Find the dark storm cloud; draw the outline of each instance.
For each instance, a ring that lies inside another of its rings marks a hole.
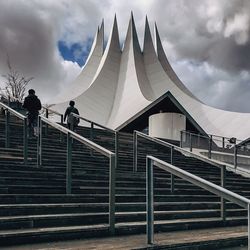
[[[229,110],[236,111],[250,112],[250,105],[247,103],[250,98],[250,35],[250,2],[247,0],[218,1],[214,0],[201,1],[195,0],[183,1],[185,0],[169,1],[160,0],[152,8],[152,14],[157,21],[162,38],[165,43],[165,50],[178,74],[185,84],[201,99],[206,103],[213,106]],[[158,15],[156,14],[164,11],[165,15]]]
[[[234,70],[250,69],[250,64],[248,58],[250,54],[249,48],[250,44],[249,38],[250,34],[250,3],[248,0],[236,1],[200,1],[196,0],[184,1],[158,1],[159,4],[153,6],[153,14],[157,17],[157,13],[164,11],[166,16],[160,15],[156,18],[164,39],[171,43],[176,53],[177,58],[194,60],[202,62],[206,61],[216,66],[229,71]]]
[[[74,73],[78,72],[80,68],[77,64],[65,61],[61,58],[57,45],[59,39],[64,39],[66,44],[70,44],[67,31],[75,23],[75,29],[79,28],[79,32],[73,32],[75,41],[81,39],[82,43],[88,34],[83,35],[84,29],[80,29],[80,21],[70,19],[69,14],[70,10],[69,1],[61,1],[57,4],[50,1],[38,2],[40,1],[0,1],[0,16],[0,73],[4,74],[7,70],[6,66],[7,54],[13,67],[26,76],[33,76],[34,78],[31,84],[44,98],[46,101],[51,97],[55,95],[67,79]],[[85,4],[80,4],[80,1],[75,1],[74,9],[75,7],[79,13],[83,10],[85,10],[81,13],[84,17],[88,10],[91,10],[91,3]],[[77,12],[74,18],[77,19]],[[86,25],[87,21],[82,23]]]

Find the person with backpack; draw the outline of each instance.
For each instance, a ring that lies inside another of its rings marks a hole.
[[[28,94],[28,96],[24,98],[23,108],[27,109],[28,113],[27,112],[28,122],[29,133],[28,136],[30,137],[35,136],[33,135],[38,136],[38,129],[37,124],[38,126],[38,120],[39,110],[41,110],[42,106],[40,101],[38,97],[35,94],[35,90],[33,89],[29,89]]]
[[[73,113],[79,115],[79,113],[78,109],[74,107],[75,103],[75,102],[71,100],[69,103],[69,105],[66,110],[64,116],[64,121],[65,121],[67,117],[67,124],[68,128],[72,130],[73,131],[75,131],[76,128],[79,123],[79,118],[76,117],[71,114]]]

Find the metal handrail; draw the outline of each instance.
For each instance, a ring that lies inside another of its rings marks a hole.
[[[65,134],[70,134],[72,138],[84,144],[94,150],[108,157],[109,157],[112,155],[114,155],[114,153],[107,149],[93,142],[82,136],[67,128],[66,128],[59,124],[52,121],[45,117],[41,116],[40,115],[41,120],[48,124],[49,125],[62,132]]]
[[[27,117],[25,116],[11,108],[7,105],[1,102],[0,101],[0,106],[6,110],[7,110],[14,115],[19,118],[23,120]]]
[[[93,121],[83,117],[77,114],[73,113],[69,114],[72,115],[86,122],[90,123],[91,130],[90,131],[90,140],[93,141],[94,139],[94,126],[96,126],[106,130],[107,131],[114,133],[115,137],[115,150],[116,158],[115,156],[116,162],[116,167],[118,167],[119,163],[119,132],[115,130],[109,128],[105,126]],[[63,124],[63,114],[56,111],[47,107],[43,106],[43,107],[46,111],[46,118],[48,118],[49,114],[49,110],[52,114],[53,113],[60,116],[61,118],[61,122],[59,123]],[[48,129],[46,124],[46,134]]]
[[[198,155],[185,149],[178,146],[172,144],[168,142],[163,141],[157,138],[150,137],[150,136],[138,131],[134,131],[134,137],[133,135],[134,141],[134,152],[133,157],[134,161],[134,171],[137,171],[137,137],[139,136],[144,138],[150,141],[154,142],[163,146],[167,146],[168,148],[172,149],[189,156],[205,162],[213,165],[220,168],[227,166],[229,166],[228,164],[224,163],[222,164],[217,162],[212,159],[209,159],[204,156]]]
[[[60,116],[60,123],[63,124],[63,114],[58,112],[43,105],[42,104],[42,108],[45,109],[45,117],[48,118],[49,116],[49,112],[50,112],[59,116]]]
[[[207,157],[197,155],[191,152],[179,147],[167,142],[161,140],[156,138],[153,138],[145,134],[138,131],[134,131],[133,138],[134,143],[132,144],[134,145],[133,152],[133,168],[134,172],[137,171],[138,146],[138,142],[137,141],[139,136],[148,140],[159,144],[167,147],[171,149],[170,163],[173,164],[173,156],[174,150],[186,155],[192,157],[220,168],[221,174],[221,178],[220,182],[222,187],[226,187],[226,164],[221,164],[216,162],[211,159],[205,158]],[[223,220],[225,220],[226,214],[225,200],[223,198],[221,201],[221,216]],[[174,193],[175,179],[174,175],[171,174],[170,179],[170,184],[171,192]]]
[[[59,112],[47,107],[43,105],[42,108],[51,112],[60,116],[63,114],[61,113],[59,113]]]
[[[63,115],[60,113],[47,107],[43,105],[42,104],[42,109],[45,109],[45,117],[48,118],[49,111],[54,114],[59,115],[61,118],[61,125],[63,122]],[[11,98],[23,104],[23,101],[21,101],[17,98],[13,96],[11,96]]]
[[[148,244],[153,244],[154,238],[154,212],[153,189],[153,166],[156,166],[180,178],[190,182],[195,185],[200,187],[221,197],[222,199],[226,199],[237,204],[242,207],[248,209],[248,250],[250,250],[250,200],[244,197],[226,189],[197,176],[164,161],[152,156],[146,156],[146,179],[147,201],[147,238]]]
[[[190,135],[194,135],[208,139],[211,137],[209,135],[199,134],[184,130],[182,130],[181,133],[185,133]]]
[[[70,113],[77,118],[78,118],[87,122],[91,124],[96,125],[96,126],[104,129],[110,132],[114,133],[117,131],[112,129],[111,129],[107,127],[96,122],[90,120],[86,118],[82,117],[81,116],[74,113]]]
[[[115,229],[115,183],[116,155],[112,152],[101,146],[89,140],[67,128],[66,128],[59,124],[54,122],[43,116],[39,115],[39,130],[37,158],[38,160],[38,165],[42,165],[42,125],[43,121],[46,125],[49,125],[63,133],[67,135],[67,159],[66,182],[66,190],[67,194],[71,194],[72,180],[72,139],[76,140],[88,147],[92,149],[109,158],[109,222],[110,234],[114,235]]]
[[[92,121],[77,114],[73,113],[70,114],[73,115],[73,116],[86,122],[90,123],[90,128],[91,126],[90,133],[90,138],[93,142],[94,138],[94,126],[100,127],[101,128],[114,134],[115,136],[115,147],[116,163],[116,167],[118,167],[119,163],[119,132],[115,130],[109,128],[96,122]]]
[[[105,126],[93,121],[83,117],[77,114],[73,113],[70,114],[74,116],[75,116],[75,117],[85,121],[96,126],[104,129],[110,132],[116,133],[118,131],[109,128]],[[63,114],[50,108],[43,106],[41,107],[47,111],[51,111],[50,112],[60,116],[61,117],[63,117]],[[48,115],[44,116],[47,118],[48,118]],[[46,112],[47,114],[49,113],[47,112]],[[61,120],[63,120],[62,118]],[[62,121],[61,123],[63,123]]]
[[[208,156],[207,156],[210,160],[212,157],[212,143],[218,141],[218,138],[220,138],[223,140],[221,141],[222,145],[221,148],[225,149],[225,140],[230,141],[231,138],[225,137],[220,136],[211,134],[209,137],[202,136],[198,134],[193,133],[188,131],[184,131],[184,130],[180,132],[181,134],[180,138],[181,136],[180,142],[181,140],[180,146],[183,147],[183,135],[185,132],[185,135],[190,137],[189,144],[189,150],[192,151],[194,146],[193,143],[192,137],[198,138],[199,139],[203,137],[204,138],[208,140]],[[238,151],[239,145],[242,141],[235,138],[236,140],[232,147],[229,149],[232,149],[233,150],[234,160],[233,164],[235,169],[236,169],[238,164],[237,165]],[[199,148],[199,145],[198,147],[195,148]],[[238,144],[237,142],[238,140]]]
[[[5,109],[6,120],[5,125],[5,146],[7,149],[10,145],[10,132],[9,128],[10,120],[10,113],[22,120],[23,120],[23,154],[24,162],[25,166],[27,164],[28,152],[28,142],[27,138],[28,132],[28,128],[27,117],[23,115],[1,102],[0,103],[0,108],[1,106],[4,110]]]
[[[209,139],[209,138],[213,137],[218,138],[227,139],[227,140],[232,138],[233,137],[228,137],[212,134],[206,134],[208,135],[199,134],[184,130],[183,130],[180,132],[193,135]],[[242,141],[243,140],[235,139],[238,141]]]

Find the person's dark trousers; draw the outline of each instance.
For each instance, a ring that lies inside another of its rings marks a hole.
[[[28,125],[29,131],[28,135],[29,137],[38,136],[37,132],[39,131],[37,131],[38,119],[38,114],[36,113],[28,113]]]

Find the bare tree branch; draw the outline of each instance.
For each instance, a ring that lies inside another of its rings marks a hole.
[[[4,83],[5,85],[3,89],[0,89],[0,93],[4,98],[9,99],[11,100],[9,101],[17,101],[21,102],[24,100],[27,84],[35,78],[33,77],[26,78],[25,76],[21,76],[19,72],[13,68],[10,62],[9,56],[7,54],[7,61],[8,71],[10,71],[6,74],[1,75],[5,79]]]

